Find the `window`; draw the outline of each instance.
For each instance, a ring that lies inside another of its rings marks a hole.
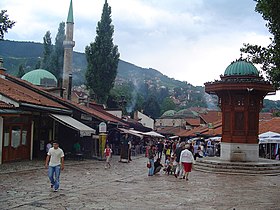
[[[4,137],[4,147],[10,146],[9,145],[10,135],[9,131],[6,132],[5,130]]]
[[[14,126],[12,127],[11,146],[14,148],[18,148],[20,144],[21,134],[21,127],[19,126]]]
[[[22,130],[22,145],[26,145],[27,143],[27,130]]]

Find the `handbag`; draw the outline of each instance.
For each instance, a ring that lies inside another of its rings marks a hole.
[[[151,168],[151,164],[148,160],[147,164],[147,168]]]

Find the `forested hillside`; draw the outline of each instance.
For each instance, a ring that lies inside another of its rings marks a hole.
[[[204,95],[205,95],[203,87],[195,87],[188,83],[169,78],[158,71],[154,69],[146,68],[142,68],[130,63],[120,60],[118,67],[118,72],[115,84],[115,86],[109,99],[111,103],[108,104],[113,107],[117,107],[119,98],[122,96],[126,97],[127,111],[131,111],[137,107],[142,109],[144,105],[147,108],[151,108],[151,104],[155,104],[154,110],[156,107],[158,110],[157,116],[167,109],[180,109],[193,106],[198,106],[205,107],[207,106]],[[4,65],[8,73],[15,75],[16,76],[20,65],[23,65],[25,73],[35,69],[43,54],[43,44],[31,42],[22,42],[5,40],[0,42],[0,55],[4,60]],[[74,72],[73,73],[74,85],[79,85],[84,84],[85,78],[85,73],[87,65],[85,54],[83,53],[74,52],[73,63]]]
[[[118,67],[118,72],[114,87],[108,100],[108,106],[112,108],[120,107],[121,98],[125,98],[125,111],[130,112],[141,109],[146,110],[146,113],[154,117],[158,117],[165,111],[171,109],[179,110],[184,108],[193,107],[204,107],[214,109],[216,109],[216,99],[207,95],[204,91],[204,87],[195,87],[189,83],[180,81],[170,78],[167,76],[154,69],[148,68],[142,68],[120,59]],[[43,54],[43,45],[42,43],[10,41],[6,40],[4,41],[0,41],[0,55],[4,60],[4,66],[10,74],[16,75],[21,64],[24,68],[25,73],[35,69]],[[86,58],[84,53],[74,52],[73,63],[74,72],[73,73],[74,85],[80,85],[85,83],[85,73],[87,66]],[[269,111],[275,108],[278,109],[278,103],[266,99],[264,105],[265,111]]]

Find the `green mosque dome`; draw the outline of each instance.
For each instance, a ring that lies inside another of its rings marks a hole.
[[[223,76],[244,76],[246,75],[259,76],[259,72],[255,66],[251,63],[244,61],[238,61],[231,63],[226,69]]]
[[[174,110],[169,110],[165,112],[162,114],[162,117],[173,117],[176,113],[176,111]]]
[[[179,111],[175,114],[176,117],[181,118],[196,118],[198,115],[196,112],[192,111],[189,109],[183,109]]]
[[[31,83],[35,85],[49,87],[56,87],[57,85],[57,80],[55,76],[51,73],[46,70],[42,69],[37,69],[32,71],[31,71],[25,74],[21,79],[22,79]]]

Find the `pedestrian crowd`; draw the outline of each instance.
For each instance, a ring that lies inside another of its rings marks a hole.
[[[154,144],[149,147],[147,154],[148,161],[147,162],[148,172],[148,176],[153,176],[159,173],[163,168],[164,173],[168,175],[174,175],[176,178],[188,180],[189,178],[189,173],[191,172],[194,162],[198,158],[202,158],[205,156],[211,156],[218,155],[219,151],[218,145],[212,146],[210,140],[208,146],[205,142],[196,143],[190,142],[170,141],[166,141],[159,141],[156,145]],[[164,154],[164,160],[161,164],[162,159]]]
[[[207,145],[202,142],[198,144],[194,144],[191,142],[170,141],[166,140],[167,141],[159,141],[156,145],[154,144],[147,148],[147,152],[146,156],[148,157],[147,165],[148,169],[148,176],[153,176],[160,173],[162,168],[166,175],[174,175],[176,178],[188,180],[189,178],[189,174],[192,169],[194,161],[198,158],[201,158],[207,155],[212,157],[214,153],[214,149],[219,147],[214,147],[209,144]],[[61,170],[64,170],[64,154],[63,150],[59,147],[59,143],[55,141],[50,141],[46,146],[46,150],[47,154],[45,162],[45,166],[48,170],[48,176],[51,184],[51,188],[56,192],[58,191],[60,183],[60,176]],[[124,148],[120,155],[120,159],[126,159],[131,162],[131,141],[127,138],[125,138],[127,144],[126,149]],[[108,143],[104,151],[104,156],[106,159],[105,168],[111,168],[110,162],[112,155],[112,149]],[[76,142],[73,147],[75,154],[79,154],[81,151],[81,147],[79,143],[80,142]],[[164,156],[164,163],[161,162]],[[220,153],[216,149],[216,154]],[[205,145],[207,147],[205,150]]]

